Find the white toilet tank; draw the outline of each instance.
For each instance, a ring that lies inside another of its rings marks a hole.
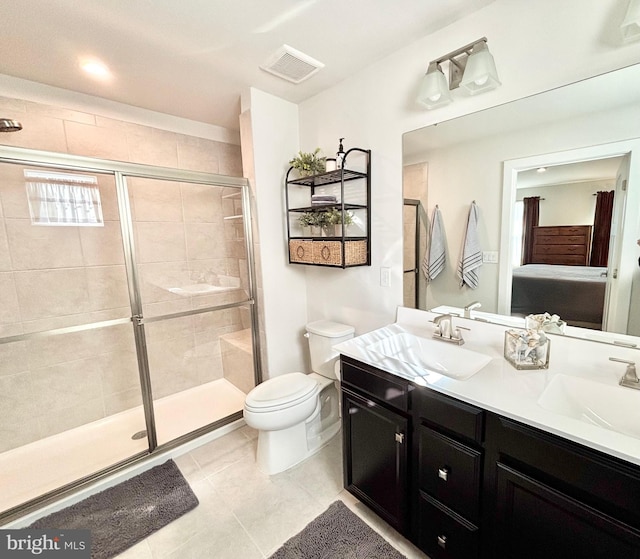
[[[355,328],[351,326],[327,320],[319,320],[307,324],[306,327],[307,332],[306,336],[309,342],[311,365],[313,371],[327,378],[336,379],[334,365],[339,355],[339,353],[333,350],[333,346],[350,339],[354,336]]]

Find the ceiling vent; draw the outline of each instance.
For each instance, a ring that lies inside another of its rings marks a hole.
[[[324,64],[301,52],[287,45],[284,45],[265,62],[260,68],[277,76],[286,80],[297,84],[307,79],[324,67]]]

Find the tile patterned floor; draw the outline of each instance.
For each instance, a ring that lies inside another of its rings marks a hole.
[[[298,466],[275,476],[268,476],[259,471],[255,464],[256,431],[245,426],[175,459],[178,465],[200,501],[198,507],[120,555],[117,559],[262,559],[268,557],[281,545],[327,508],[331,502],[340,499],[409,559],[429,559],[352,496],[342,489],[342,457],[340,433],[318,453]]]

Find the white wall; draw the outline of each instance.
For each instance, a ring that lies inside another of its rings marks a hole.
[[[259,228],[259,238],[258,247],[260,264],[258,268],[261,303],[263,313],[261,337],[266,345],[263,349],[263,378],[270,378],[289,372],[306,370],[306,341],[303,335],[307,317],[306,301],[307,297],[304,267],[288,265],[283,180],[291,157],[299,150],[298,133],[298,106],[252,87],[243,98],[243,114],[249,111],[253,151],[253,183]],[[243,152],[247,151],[243,137]]]
[[[319,146],[326,152],[334,152],[337,138],[344,136],[346,145],[372,149],[372,198],[372,267],[342,271],[313,268],[307,271],[308,308],[309,319],[334,318],[352,323],[360,334],[394,320],[396,306],[402,304],[402,134],[407,131],[523,97],[640,61],[640,43],[621,46],[617,28],[624,15],[627,2],[620,0],[497,0],[492,4],[457,22],[410,45],[300,105],[300,130],[301,148],[307,150]],[[457,91],[454,104],[432,111],[421,110],[415,103],[418,85],[429,61],[485,35],[503,84],[497,90],[475,97],[464,98]],[[391,288],[379,287],[379,275],[381,266],[392,267]],[[490,240],[497,248],[498,236]]]

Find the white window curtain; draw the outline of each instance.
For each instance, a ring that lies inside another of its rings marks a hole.
[[[99,190],[95,176],[25,170],[26,186],[29,203],[32,224],[37,225],[62,226],[103,226],[103,218]]]

